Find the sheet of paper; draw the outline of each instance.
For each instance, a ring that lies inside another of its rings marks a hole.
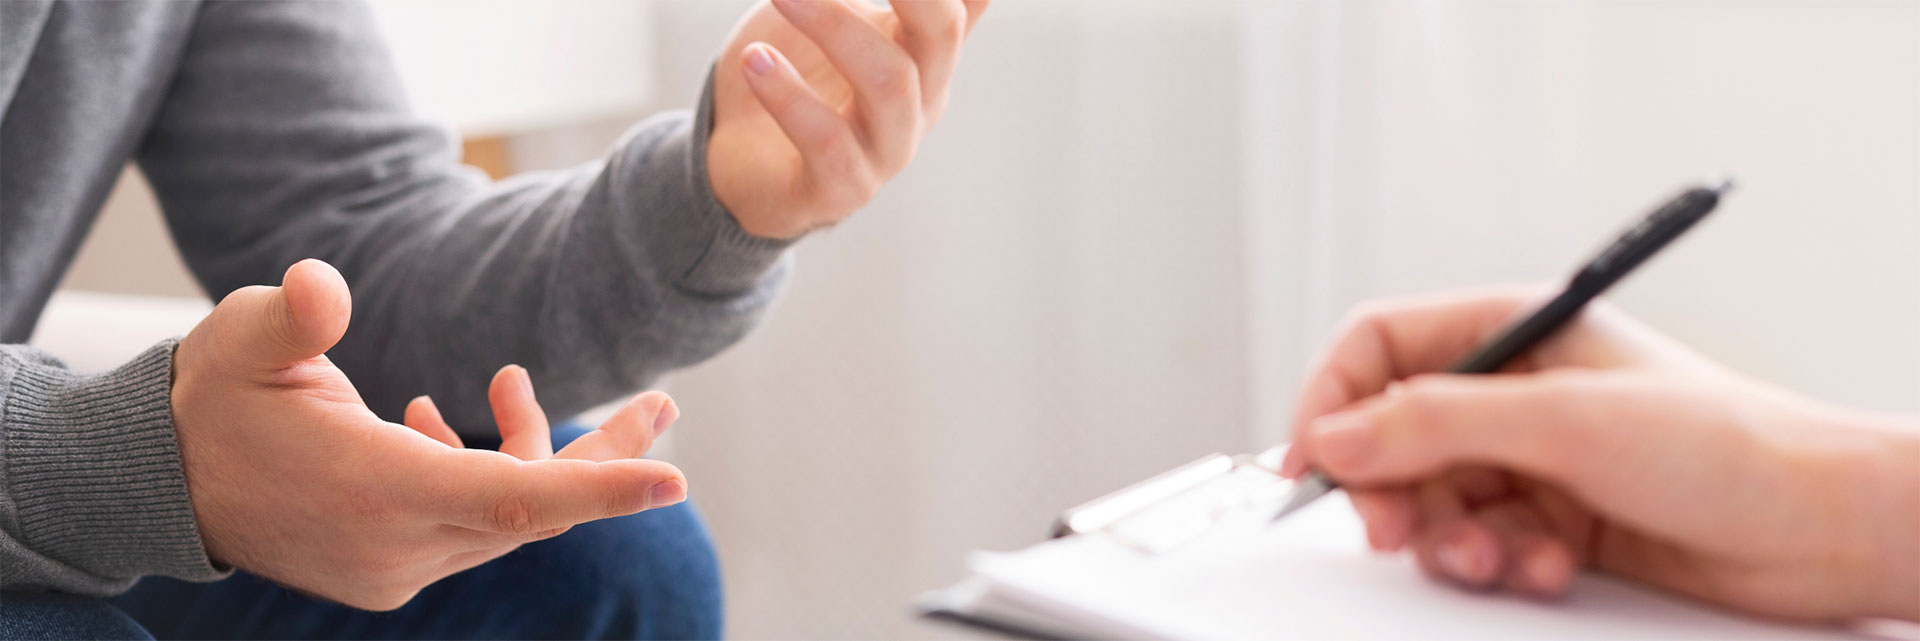
[[[1014,599],[1100,635],[1203,639],[1279,638],[1564,639],[1709,638],[1746,639],[1829,639],[1846,636],[1846,631],[1781,625],[1730,614],[1600,577],[1581,577],[1566,600],[1547,603],[1460,591],[1425,580],[1405,556],[1379,557],[1366,550],[1360,523],[1342,497],[1329,497],[1268,528],[1254,520],[1221,524],[1215,532],[1172,551],[1153,556],[1097,537],[1070,537],[1009,554],[983,554],[974,561],[975,572],[988,580],[1002,599]]]

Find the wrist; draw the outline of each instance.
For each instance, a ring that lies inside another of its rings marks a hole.
[[[66,576],[83,576],[61,586],[63,590],[92,595],[123,591],[142,575],[159,574],[197,580],[219,578],[221,572],[207,560],[185,479],[170,403],[175,344],[171,340],[154,346],[118,368],[98,374],[76,374],[53,362],[24,362],[5,385],[6,412],[4,493],[14,515],[10,535],[48,563],[78,570]]]
[[[1920,421],[1887,417],[1866,417],[1859,422],[1875,434],[1876,446],[1862,453],[1856,495],[1862,502],[1866,538],[1869,548],[1858,585],[1867,592],[1857,596],[1864,616],[1920,621]]]

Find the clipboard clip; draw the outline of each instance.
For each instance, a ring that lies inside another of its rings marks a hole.
[[[1266,524],[1274,510],[1285,502],[1297,484],[1278,475],[1278,468],[1288,446],[1280,445],[1253,456],[1214,453],[1063,512],[1053,528],[1052,538],[1079,535],[1101,536],[1151,556],[1166,553],[1198,540],[1218,528]]]

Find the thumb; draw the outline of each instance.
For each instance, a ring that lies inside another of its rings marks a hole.
[[[1627,438],[1626,432],[1611,428],[1612,386],[1592,385],[1584,372],[1476,376],[1424,375],[1391,385],[1386,391],[1340,412],[1323,416],[1308,424],[1303,437],[1309,462],[1342,483],[1360,486],[1407,483],[1430,478],[1453,466],[1473,464],[1493,465],[1575,486],[1595,480],[1587,476],[1585,463],[1605,456],[1611,438]]]
[[[216,343],[224,346],[233,362],[261,369],[279,369],[322,354],[336,344],[346,332],[351,315],[350,292],[344,279],[331,265],[316,259],[306,259],[289,268],[280,287],[253,286],[236,290],[223,299],[209,319],[221,337]]]

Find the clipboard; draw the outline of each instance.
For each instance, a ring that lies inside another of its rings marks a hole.
[[[1725,638],[1799,640],[1868,637],[1863,631],[1765,621],[1685,600],[1627,581],[1593,573],[1578,575],[1567,599],[1546,603],[1469,592],[1418,580],[1404,558],[1376,555],[1364,545],[1364,526],[1348,507],[1323,500],[1273,524],[1271,516],[1290,496],[1295,483],[1275,474],[1284,447],[1251,456],[1210,455],[1064,512],[1052,530],[1056,538],[1016,551],[975,555],[969,577],[953,587],[924,594],[916,603],[920,616],[1013,638],[1054,639],[1103,638],[1260,638],[1607,639]]]
[[[1280,445],[1257,454],[1210,454],[1062,512],[1051,528],[1049,538],[1101,537],[1148,556],[1158,556],[1189,545],[1217,527],[1263,523],[1287,500],[1296,484],[1277,473],[1288,446]],[[1024,616],[1012,606],[983,607],[989,593],[983,581],[975,579],[944,589],[923,593],[914,604],[919,617],[958,625],[1008,638],[1035,639],[1089,639],[1089,635],[1053,624],[1040,615]]]

